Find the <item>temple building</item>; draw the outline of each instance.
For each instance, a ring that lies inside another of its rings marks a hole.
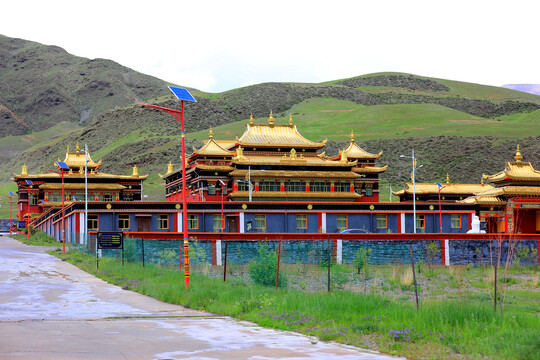
[[[461,203],[478,205],[480,218],[488,232],[521,233],[540,233],[540,171],[534,169],[530,162],[524,162],[518,144],[514,162],[507,162],[504,170],[493,175],[483,175],[482,179],[495,184],[496,187],[464,199]]]
[[[276,125],[271,112],[267,124],[255,124],[252,116],[242,136],[234,141],[215,141],[211,128],[209,138],[200,149],[194,149],[193,153],[186,161],[186,178],[188,189],[188,201],[267,201],[290,202],[300,201],[319,202],[379,202],[378,175],[385,171],[388,167],[376,167],[375,162],[383,153],[371,154],[361,149],[355,142],[353,133],[349,146],[334,158],[326,157],[324,152],[320,152],[326,144],[326,140],[319,142],[308,140],[300,134],[291,117],[287,125]],[[167,172],[163,177],[166,183],[166,200],[178,202],[181,198],[181,169],[175,171],[170,163]]]
[[[450,180],[449,174],[447,174],[446,182],[440,186],[436,183],[415,183],[413,188],[413,183],[411,182],[407,183],[404,188],[398,191],[392,192],[392,194],[399,197],[400,202],[411,201],[413,200],[413,191],[415,194],[417,201],[439,201],[439,194],[441,201],[446,202],[450,201],[452,202],[462,200],[482,192],[493,189],[493,186],[485,184],[483,180],[480,184],[467,184],[451,183]]]
[[[98,170],[102,164],[101,160],[97,163],[92,160],[90,156],[85,157],[85,151],[80,149],[78,143],[75,151],[71,152],[68,147],[64,161],[69,170],[62,170],[56,162],[54,170],[46,170],[38,174],[29,174],[26,165],[22,166],[21,174],[15,174],[13,179],[18,185],[18,216],[21,220],[29,214],[33,216],[41,214],[52,208],[58,208],[62,206],[62,188],[64,191],[64,206],[74,201],[85,201],[85,188],[88,192],[88,200],[108,202],[117,201],[133,201],[142,200],[143,181],[147,179],[147,175],[142,176],[138,175],[138,168],[134,165],[131,175],[126,176],[103,173]],[[62,185],[62,171],[64,180]],[[87,188],[85,184],[85,178],[87,182]],[[85,177],[85,168],[87,169]]]

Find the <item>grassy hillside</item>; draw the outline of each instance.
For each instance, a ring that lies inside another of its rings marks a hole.
[[[389,165],[389,170],[381,176],[385,186],[402,187],[410,174],[409,164],[398,157],[409,154],[413,146],[423,167],[419,177],[420,181],[443,181],[449,172],[453,181],[478,182],[482,172],[493,173],[502,169],[505,161],[511,160],[517,143],[521,144],[525,158],[540,168],[540,96],[497,87],[398,73],[376,73],[318,84],[265,83],[214,94],[191,90],[199,102],[186,104],[187,153],[194,146],[199,147],[208,136],[208,127],[213,127],[215,138],[233,140],[242,134],[251,113],[257,122],[267,122],[269,112],[273,111],[277,123],[287,123],[291,114],[301,133],[311,140],[328,139],[327,154],[335,155],[349,140],[350,131],[354,132],[356,140],[370,152],[385,151],[379,163]],[[102,171],[130,175],[132,165],[140,166],[140,172],[151,174],[144,191],[155,199],[163,199],[163,188],[158,173],[164,173],[168,162],[180,163],[180,125],[169,114],[136,105],[137,100],[179,110],[179,104],[168,91],[164,81],[140,74],[108,60],[91,60],[73,56],[58,48],[0,36],[0,117],[4,125],[0,132],[0,190],[5,192],[13,173],[19,173],[21,164],[26,164],[30,173],[36,173],[63,158],[67,147],[87,143],[94,161],[103,160]]]

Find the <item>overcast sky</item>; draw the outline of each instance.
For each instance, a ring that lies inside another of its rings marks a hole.
[[[0,6],[0,34],[62,47],[72,54],[89,58],[107,58],[136,70],[176,84],[211,92],[219,92],[248,85],[266,82],[321,82],[377,72],[392,71],[498,86],[513,83],[540,83],[538,25],[540,1],[457,0],[447,1],[383,0],[357,1],[297,1],[293,0],[249,1],[181,1],[98,0],[86,1],[4,1]]]

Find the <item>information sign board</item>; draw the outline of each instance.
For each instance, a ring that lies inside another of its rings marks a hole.
[[[97,232],[98,249],[123,249],[123,232]]]

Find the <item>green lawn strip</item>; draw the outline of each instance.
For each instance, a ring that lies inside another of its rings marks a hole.
[[[172,303],[255,322],[263,326],[299,332],[324,340],[332,340],[403,356],[413,359],[442,357],[447,358],[467,358],[533,359],[538,353],[538,331],[540,320],[537,314],[509,311],[503,314],[494,312],[491,303],[474,301],[472,297],[467,301],[433,301],[423,300],[419,312],[410,301],[402,303],[380,295],[359,295],[347,291],[325,292],[307,293],[288,288],[276,291],[273,287],[262,287],[237,279],[224,283],[222,279],[210,278],[198,273],[192,274],[189,290],[184,289],[184,279],[177,267],[165,268],[147,264],[145,269],[138,263],[126,263],[124,267],[119,260],[107,258],[100,259],[99,271],[96,271],[96,260],[90,256],[74,252],[62,254],[57,251],[55,255],[68,261],[95,275],[120,286]]]

